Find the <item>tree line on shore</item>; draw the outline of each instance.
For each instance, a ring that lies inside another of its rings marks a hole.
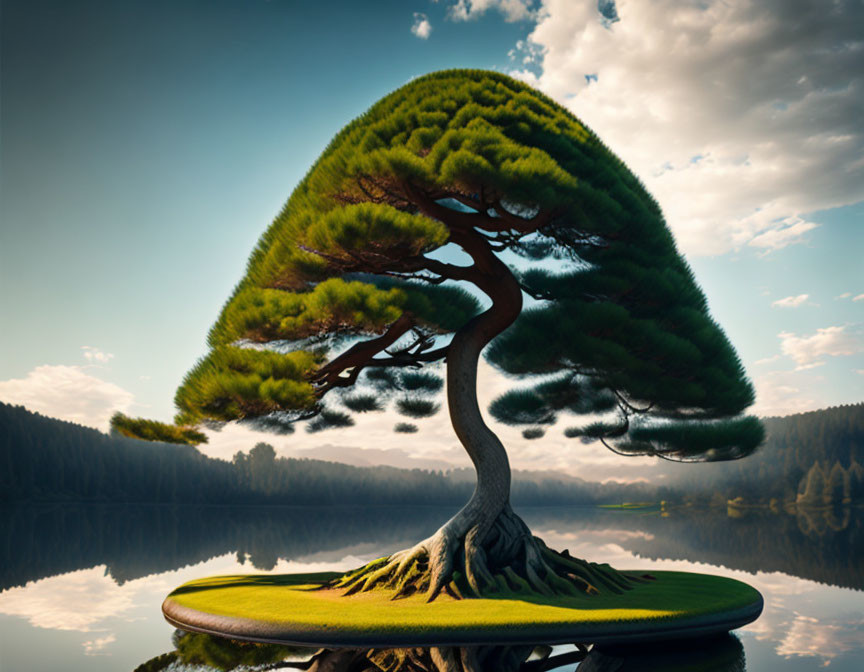
[[[379,466],[359,467],[319,460],[278,458],[272,446],[262,442],[229,461],[207,457],[194,447],[133,440],[32,413],[25,408],[0,402],[0,501],[54,501],[287,504],[398,504],[459,505],[468,498],[474,481],[469,470],[436,471]],[[778,503],[812,507],[864,502],[864,403],[763,420],[769,436],[757,453],[739,461],[668,466],[662,488],[646,483],[627,484],[590,482],[572,478],[519,472],[514,474],[513,502],[526,505],[619,503],[625,501],[712,501],[719,504],[738,498],[747,503]]]
[[[668,469],[669,486],[682,493],[684,499],[701,500],[710,499],[718,503],[739,498],[745,503],[768,503],[773,500],[779,505],[805,507],[840,505],[864,502],[864,403],[857,403],[780,417],[763,418],[767,436],[765,444],[748,458],[738,461],[688,465],[687,469]]]
[[[55,501],[323,505],[346,504],[386,505],[390,504],[459,505],[469,498],[474,482],[461,469],[447,472],[382,466],[360,467],[312,459],[279,458],[271,445],[261,442],[247,452],[238,452],[231,461],[207,457],[191,446],[139,441],[123,437],[106,435],[96,430],[32,413],[23,407],[0,403],[0,501]],[[517,472],[512,494],[513,502],[528,505],[559,504],[587,504],[652,499],[670,494],[647,484],[600,484],[569,478],[520,478]]]

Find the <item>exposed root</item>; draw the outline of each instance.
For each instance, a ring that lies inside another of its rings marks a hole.
[[[491,594],[512,593],[550,597],[566,595],[620,594],[654,578],[647,575],[636,575],[615,570],[607,564],[598,564],[575,558],[566,551],[558,552],[548,548],[542,540],[532,535],[523,521],[507,507],[490,525],[476,524],[460,535],[456,519],[447,524],[432,536],[413,547],[374,561],[329,583],[324,587],[342,589],[346,595],[377,589],[390,590],[394,600],[425,592],[427,601],[433,601],[443,592],[452,598],[479,597]]]

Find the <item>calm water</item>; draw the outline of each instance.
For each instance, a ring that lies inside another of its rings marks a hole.
[[[206,508],[60,506],[0,509],[0,671],[5,672],[59,670],[70,672],[128,671],[173,648],[174,631],[162,618],[159,605],[175,585],[202,575],[256,571],[297,572],[344,570],[409,545],[434,531],[453,511],[427,508],[343,509],[256,508],[230,509]],[[734,518],[717,511],[627,512],[612,509],[521,509],[530,527],[552,547],[624,568],[676,569],[715,573],[745,580],[764,593],[767,608],[759,620],[728,638],[704,646],[600,655],[556,668],[562,670],[656,670],[691,669],[736,671],[809,670],[826,667],[838,671],[864,670],[864,518],[861,508],[797,515],[757,512]],[[567,655],[573,647],[556,647],[554,655]],[[192,670],[175,664],[170,670]]]

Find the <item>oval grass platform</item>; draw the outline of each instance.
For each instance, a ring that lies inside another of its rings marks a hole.
[[[480,599],[456,600],[444,595],[429,604],[419,595],[391,602],[386,592],[373,591],[346,596],[335,590],[310,589],[338,574],[253,575],[218,576],[194,580],[176,588],[161,606],[166,620],[180,629],[251,641],[327,647],[390,647],[498,644],[565,643],[604,643],[682,638],[725,632],[756,620],[763,609],[762,594],[745,583],[720,576],[679,572],[652,572],[657,580],[639,585],[625,594],[608,596],[554,597],[511,593]]]

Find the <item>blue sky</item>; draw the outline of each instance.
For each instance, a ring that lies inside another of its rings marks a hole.
[[[379,98],[419,74],[451,67],[491,68],[515,74],[567,105],[621,155],[657,197],[718,318],[736,346],[760,394],[757,412],[779,414],[862,400],[864,389],[862,222],[864,218],[864,130],[858,117],[864,97],[860,6],[850,2],[825,13],[818,2],[701,2],[617,3],[617,23],[600,14],[597,1],[404,0],[374,3],[249,1],[5,1],[2,8],[2,159],[0,265],[4,346],[0,355],[0,399],[102,428],[112,409],[168,420],[175,387],[203,349],[206,332],[243,270],[253,244],[333,134]]]

